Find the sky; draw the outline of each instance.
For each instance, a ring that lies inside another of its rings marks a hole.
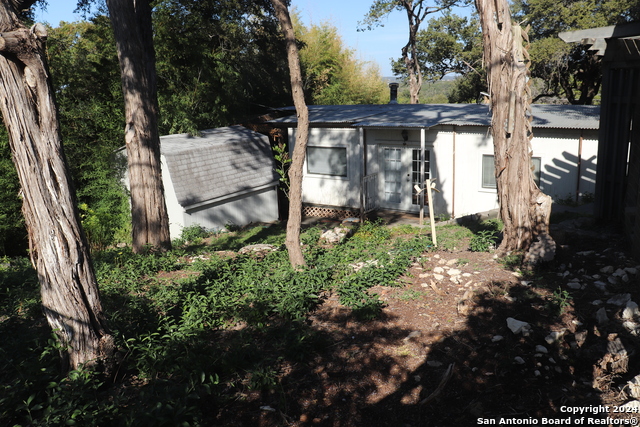
[[[374,0],[291,0],[291,7],[296,9],[301,14],[303,23],[308,26],[328,22],[337,28],[345,45],[354,50],[358,59],[377,63],[383,76],[391,78],[391,59],[400,57],[402,48],[408,41],[408,29],[406,15],[400,11],[394,11],[383,21],[384,27],[378,27],[370,31],[357,31],[358,23],[367,13]],[[58,25],[60,21],[75,21],[83,19],[81,15],[72,13],[78,0],[49,0],[49,5],[46,12],[36,9],[36,20],[40,22],[47,22],[54,27]],[[459,14],[470,14],[470,9],[466,8],[455,12]],[[436,13],[434,17],[440,16]]]

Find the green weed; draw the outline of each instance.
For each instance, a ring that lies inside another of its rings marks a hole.
[[[557,316],[561,315],[572,303],[572,297],[569,292],[558,287],[553,293],[545,306],[546,309],[552,313]]]
[[[406,290],[398,295],[398,299],[402,300],[403,301],[413,301],[418,300],[422,298],[424,294],[421,292],[417,290],[409,289],[410,290]]]
[[[453,224],[449,224],[447,225],[439,226],[436,231],[437,235],[438,247],[445,250],[452,250],[456,248],[466,247],[468,239],[473,238],[473,233],[469,228]]]
[[[474,252],[487,252],[494,247],[497,240],[497,237],[494,231],[488,230],[482,230],[477,233],[471,240],[469,244],[469,249]]]
[[[107,249],[96,254],[94,261],[104,308],[119,349],[118,373],[139,382],[128,386],[125,394],[94,372],[80,371],[64,376],[58,372],[59,350],[53,337],[37,335],[25,320],[41,317],[36,276],[27,261],[1,261],[0,266],[0,314],[11,319],[0,322],[0,334],[11,338],[0,343],[0,370],[2,378],[0,393],[0,425],[207,425],[210,413],[201,401],[225,401],[229,388],[272,389],[278,384],[278,372],[283,361],[304,362],[327,344],[319,333],[310,329],[306,321],[326,292],[333,290],[358,319],[369,320],[380,314],[384,304],[371,289],[374,285],[395,286],[410,264],[431,247],[431,240],[414,229],[399,239],[383,224],[366,222],[356,227],[352,236],[330,248],[317,246],[320,229],[312,228],[302,233],[308,267],[301,271],[291,269],[285,249],[271,252],[260,259],[250,255],[218,256],[212,252],[235,250],[250,243],[269,243],[280,246],[285,238],[281,225],[251,227],[214,236],[210,245],[182,246],[166,253],[135,254],[128,248]],[[206,231],[190,228],[183,233],[184,242],[196,242]],[[417,293],[406,292],[403,298],[420,298]],[[48,331],[45,321],[38,331]]]
[[[513,252],[503,257],[498,260],[504,267],[504,268],[509,270],[514,271],[518,270],[522,265],[524,256],[521,252]]]

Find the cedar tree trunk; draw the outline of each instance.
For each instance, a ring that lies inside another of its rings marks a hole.
[[[507,0],[475,0],[480,19],[483,33],[484,57],[487,69],[492,115],[492,132],[494,147],[495,169],[500,215],[504,225],[503,233],[504,237],[499,249],[503,253],[515,250],[527,250],[536,236],[548,232],[551,198],[540,191],[535,183],[532,171],[530,141],[532,137],[530,107],[530,92],[528,84],[528,53],[522,43],[529,40],[525,32],[512,24]]]
[[[289,217],[287,223],[287,227],[285,244],[287,248],[292,267],[297,268],[305,265],[300,242],[300,233],[302,210],[302,187],[303,167],[308,139],[309,119],[307,106],[304,99],[303,85],[297,45],[288,9],[284,0],[271,0],[285,38],[287,49],[287,56],[289,67],[293,99],[298,119],[296,137],[289,174],[290,181],[289,204]]]
[[[30,7],[32,2],[5,1],[0,4],[0,108],[9,136],[9,142],[22,189],[23,211],[28,232],[31,262],[37,271],[41,289],[43,310],[49,323],[67,351],[62,355],[68,368],[75,369],[81,365],[107,359],[113,349],[113,339],[107,330],[87,241],[81,227],[75,203],[75,194],[62,149],[57,111],[53,96],[45,54],[46,28],[39,23],[29,30],[21,25],[16,12]]]
[[[133,251],[137,253],[144,251],[147,246],[167,251],[171,246],[168,216],[161,173],[160,144],[158,126],[158,107],[154,49],[153,44],[151,8],[148,0],[106,0],[114,32],[120,67],[125,106],[125,139],[127,152],[131,199]]]

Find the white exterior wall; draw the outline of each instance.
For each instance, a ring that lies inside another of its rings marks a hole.
[[[531,156],[540,158],[541,167],[540,188],[544,193],[549,195],[556,201],[569,198],[575,200],[577,195],[593,194],[595,190],[595,178],[597,147],[597,131],[584,131],[572,129],[539,129],[534,129],[534,137],[531,143],[533,152]],[[469,127],[456,127],[456,185],[454,215],[457,217],[499,208],[495,189],[482,188],[482,155],[494,155],[492,139],[485,128]],[[580,168],[578,168],[578,159],[580,159]]]
[[[496,189],[482,188],[482,156],[486,154],[493,155],[493,141],[488,129],[484,127],[459,126],[451,129],[449,133],[452,140],[455,134],[455,158],[456,162],[455,179],[456,186],[455,193],[451,198],[452,202],[449,214],[456,217],[482,212],[498,208],[497,194]]]
[[[421,129],[407,129],[405,142],[401,128],[371,129],[364,130],[364,144],[360,144],[359,129],[342,129],[310,128],[309,146],[347,147],[348,160],[348,177],[340,177],[309,174],[305,163],[303,183],[303,202],[320,205],[355,208],[360,208],[360,182],[363,171],[361,165],[363,152],[366,148],[366,173],[378,175],[378,198],[382,209],[418,212],[419,206],[411,204],[411,183],[407,183],[402,204],[385,203],[384,147],[401,149],[406,168],[403,172],[403,177],[410,173],[411,149],[419,149],[421,145]],[[488,128],[480,126],[462,126],[441,125],[425,130],[425,149],[430,151],[430,176],[435,179],[439,193],[433,192],[435,214],[458,217],[499,208],[496,190],[482,187],[482,155],[493,155],[493,143]],[[576,197],[594,193],[597,147],[597,130],[587,131],[571,129],[534,129],[534,137],[532,141],[533,157],[539,157],[541,162],[541,189],[556,200]],[[296,129],[289,129],[289,141],[294,141]]]
[[[358,129],[352,128],[347,129],[327,128],[310,128],[308,147],[341,147],[346,148],[347,156],[347,177],[316,174],[309,174],[306,157],[303,169],[303,183],[302,202],[308,204],[342,207],[360,208],[360,186],[363,160]],[[296,129],[289,129],[288,137],[290,142],[289,146],[292,151],[295,143]]]
[[[165,201],[167,209],[170,229],[170,239],[176,239],[181,235],[182,229],[184,226],[184,209],[178,202],[169,169],[167,165],[165,156],[161,155],[161,170],[165,196]]]
[[[597,131],[581,132],[577,130],[559,130],[537,129],[534,133],[534,138],[532,142],[533,150],[533,157],[541,157],[541,190],[555,199],[571,199],[575,200],[576,196],[582,196],[588,193],[593,195],[595,191],[596,162],[598,146],[598,138]],[[580,171],[580,177],[578,177],[578,167]],[[579,142],[582,134],[582,144]]]

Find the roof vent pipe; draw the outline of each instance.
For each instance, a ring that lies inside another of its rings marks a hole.
[[[390,93],[390,99],[389,104],[397,104],[398,102],[397,98],[398,96],[398,91],[399,83],[395,82],[391,82],[393,83],[389,83]]]

